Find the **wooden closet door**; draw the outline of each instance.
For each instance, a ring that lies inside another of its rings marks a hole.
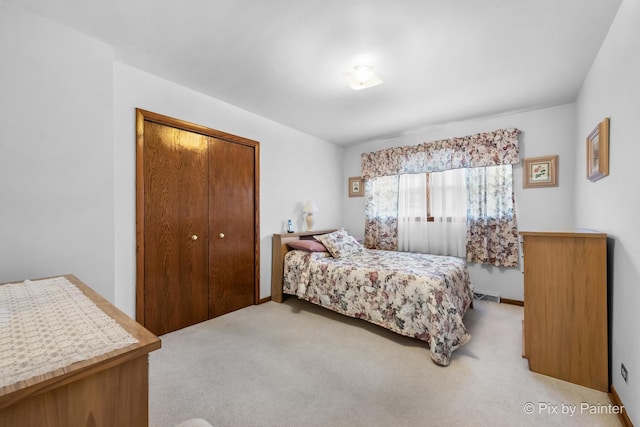
[[[211,138],[209,146],[210,165],[209,173],[210,221],[210,288],[209,313],[211,318],[254,304],[255,298],[255,281],[256,259],[255,226],[256,222],[255,153],[254,147],[234,142]]]
[[[208,136],[156,123],[145,121],[144,130],[144,325],[158,336],[208,319],[208,198]]]

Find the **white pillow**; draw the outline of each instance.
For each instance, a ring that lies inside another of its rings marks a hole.
[[[364,249],[360,243],[353,237],[349,235],[343,227],[338,230],[331,233],[320,235],[314,235],[314,238],[322,243],[334,258],[343,258],[355,253],[361,253]]]

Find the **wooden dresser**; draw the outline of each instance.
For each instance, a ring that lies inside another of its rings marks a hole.
[[[119,310],[74,276],[63,276],[84,293],[97,307],[114,320],[139,342],[88,360],[77,362],[63,368],[0,388],[0,427],[19,426],[61,426],[148,426],[148,353],[162,346],[159,339]]]
[[[607,307],[607,249],[606,234],[586,231],[574,232],[522,232],[524,260],[524,356],[528,359],[530,370],[605,392],[609,392],[608,320]]]

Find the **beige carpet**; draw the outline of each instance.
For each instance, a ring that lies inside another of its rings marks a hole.
[[[531,372],[521,354],[521,332],[522,308],[478,300],[464,318],[473,339],[455,353],[450,366],[443,368],[433,363],[423,342],[399,336],[363,321],[344,317],[290,297],[283,305],[271,302],[248,308],[162,336],[162,349],[150,354],[150,426],[173,426],[192,418],[203,418],[214,426],[604,426],[621,426],[617,415],[591,414],[593,410],[602,413],[610,404],[607,394]]]

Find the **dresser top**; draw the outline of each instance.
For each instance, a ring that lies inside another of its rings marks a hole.
[[[577,229],[572,231],[520,231],[519,234],[524,237],[530,236],[533,237],[569,237],[592,238],[602,238],[607,236],[607,234],[602,232],[586,229]]]
[[[93,332],[99,326],[120,328],[134,339],[104,351],[97,351],[86,357],[76,358],[73,352],[67,359],[61,356],[64,352],[60,351],[59,357],[65,360],[72,359],[71,363],[64,366],[57,366],[44,372],[34,370],[35,374],[29,378],[0,387],[0,410],[39,390],[50,389],[107,369],[117,362],[122,363],[137,358],[161,347],[160,339],[118,309],[92,289],[73,275],[67,275],[54,278],[34,279],[34,282],[45,282],[63,278],[74,291],[69,298],[74,305],[73,312],[80,313],[76,316],[65,316],[66,319],[73,318],[78,320],[72,325],[62,325],[66,328],[78,327]],[[46,318],[44,308],[40,310],[34,309],[40,317],[33,317],[35,320],[28,324],[19,324],[25,330],[33,331],[39,318]],[[10,313],[9,305],[16,303],[10,298],[5,298],[2,302],[7,307],[1,307]],[[21,316],[13,315],[15,322],[33,318],[21,312]],[[101,331],[98,337],[106,339],[113,336]],[[43,306],[49,307],[55,305],[50,301],[43,301]],[[16,343],[0,341],[3,345],[11,347]],[[96,320],[91,320],[87,314],[98,312],[94,316]],[[38,359],[49,361],[50,357],[46,354]],[[26,337],[12,337],[26,342]],[[12,286],[12,284],[0,284],[0,286]],[[84,338],[92,334],[80,334]],[[48,348],[43,345],[38,351]],[[61,290],[60,295],[66,295]],[[48,310],[55,314],[55,310]],[[88,341],[85,347],[89,347]]]

